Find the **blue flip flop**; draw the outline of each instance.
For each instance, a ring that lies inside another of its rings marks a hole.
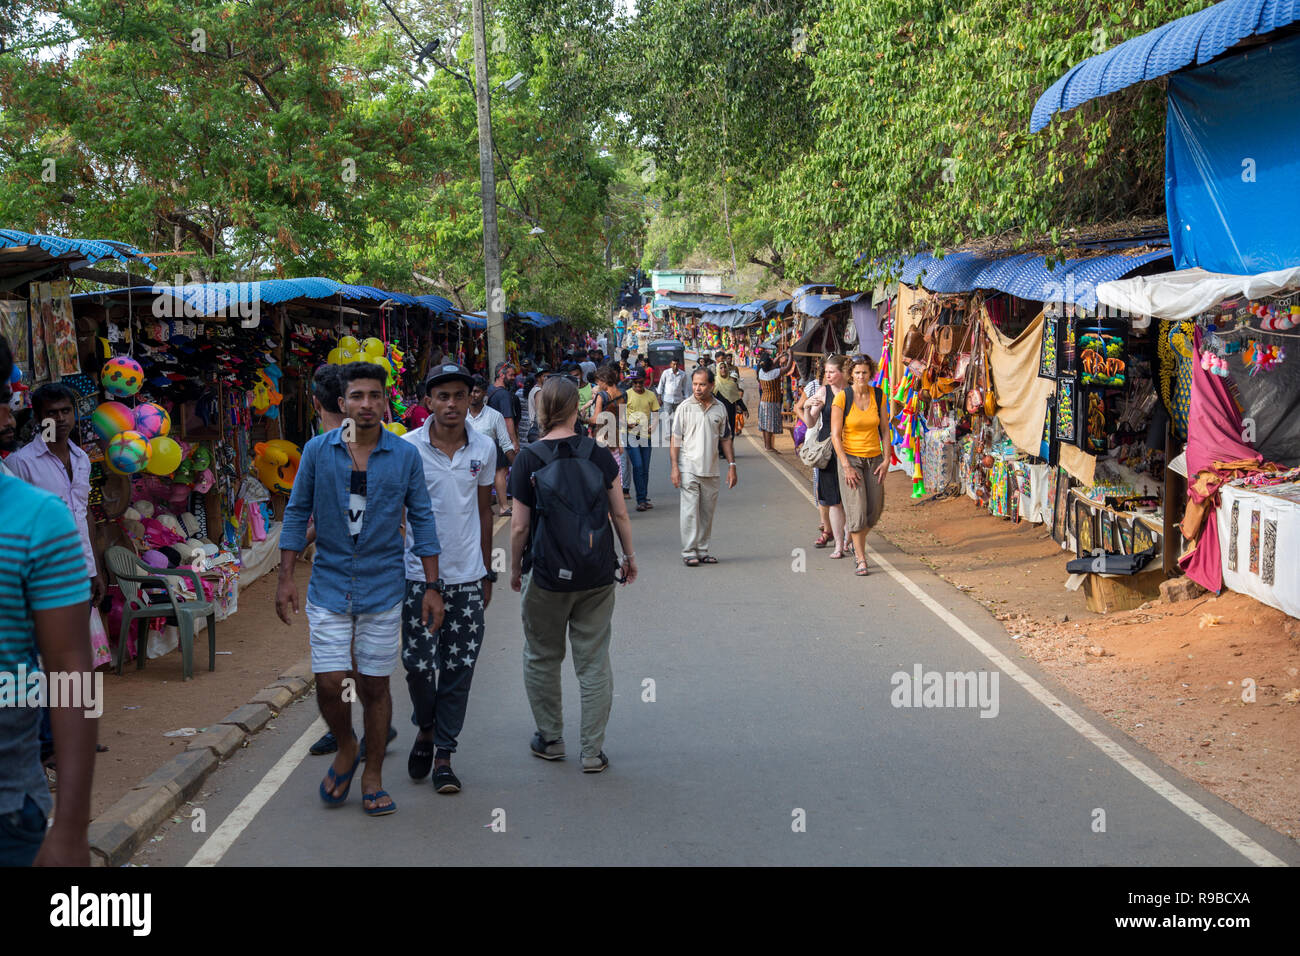
[[[392,800],[391,796],[384,790],[380,790],[373,793],[363,794],[363,810],[367,815],[376,816],[387,815],[396,812],[398,806]],[[388,797],[390,801],[389,806],[383,806],[367,808],[364,807],[364,801],[372,801],[376,802],[382,797]]]
[[[358,755],[355,760],[350,771],[343,775],[337,775],[332,765],[327,770],[328,787],[325,780],[320,785],[320,797],[328,807],[338,807],[347,801],[351,784],[361,760],[358,750]],[[345,784],[342,794],[337,797],[332,796],[332,791],[340,782]]]

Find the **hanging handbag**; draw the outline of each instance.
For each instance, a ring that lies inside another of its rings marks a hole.
[[[983,410],[985,415],[990,418],[994,418],[998,404],[995,389],[992,383],[986,352],[984,366],[984,393]]]
[[[834,453],[834,449],[829,428],[827,431],[827,437],[823,439],[819,438],[821,431],[820,415],[817,430],[809,429],[803,443],[797,448],[797,453],[801,461],[810,467],[817,468],[824,468],[829,464]]]
[[[983,356],[983,332],[977,334],[973,357],[971,361],[970,376],[975,379],[976,384],[971,384],[967,390],[965,403],[966,411],[972,415],[978,415],[983,413],[985,401],[985,387],[979,382],[983,381],[981,371]]]

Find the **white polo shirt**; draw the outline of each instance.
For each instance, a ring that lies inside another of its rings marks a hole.
[[[445,584],[467,584],[483,578],[488,573],[483,561],[477,500],[479,487],[492,485],[495,473],[496,449],[494,440],[467,425],[468,443],[455,451],[451,458],[430,443],[429,433],[434,421],[432,415],[421,427],[402,436],[403,440],[411,442],[419,451],[442,551],[439,555],[439,573]],[[405,575],[408,580],[423,581],[425,576],[421,560],[412,553],[411,540],[408,536],[404,554]]]
[[[707,409],[692,395],[676,408],[673,419],[672,433],[678,440],[680,447],[678,467],[682,473],[705,477],[719,477],[719,440],[733,437],[725,409],[720,400],[714,397]]]

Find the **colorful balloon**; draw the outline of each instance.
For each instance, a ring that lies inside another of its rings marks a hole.
[[[91,416],[91,426],[100,438],[106,441],[121,432],[133,429],[135,424],[132,410],[121,402],[103,402],[95,409]]]
[[[386,385],[392,386],[395,382],[395,377],[393,367],[387,358],[380,356],[378,357],[370,357],[370,361],[384,370],[386,375]]]
[[[388,422],[383,424],[386,429],[398,436],[401,436],[407,433],[406,427],[400,422]]]
[[[338,347],[345,352],[351,352],[355,353],[361,350],[360,342],[354,337],[349,335],[341,337],[338,343]]]
[[[107,392],[118,397],[127,397],[138,392],[143,383],[144,375],[141,365],[129,356],[117,356],[110,359],[105,363],[101,372],[101,383]]]
[[[139,472],[149,464],[151,451],[150,444],[140,433],[133,430],[123,430],[109,439],[105,453],[108,462],[118,473],[131,474]]]
[[[385,355],[386,347],[382,340],[375,337],[368,337],[363,341],[361,350],[364,355],[372,358]]]
[[[146,402],[136,407],[134,411],[134,429],[147,438],[152,439],[168,435],[171,423],[169,413],[161,406],[155,403]]]
[[[174,439],[166,436],[159,436],[149,441],[150,453],[146,469],[149,473],[161,476],[169,475],[176,471],[182,460],[183,455],[180,447]]]

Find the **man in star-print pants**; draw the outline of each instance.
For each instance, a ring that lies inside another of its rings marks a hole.
[[[422,728],[434,727],[434,745],[438,752],[454,753],[464,722],[474,667],[480,651],[484,632],[484,605],[481,581],[445,586],[443,595],[445,614],[443,626],[433,633],[420,622],[420,609],[426,583],[407,579],[402,618],[402,657],[414,710],[415,722]]]

